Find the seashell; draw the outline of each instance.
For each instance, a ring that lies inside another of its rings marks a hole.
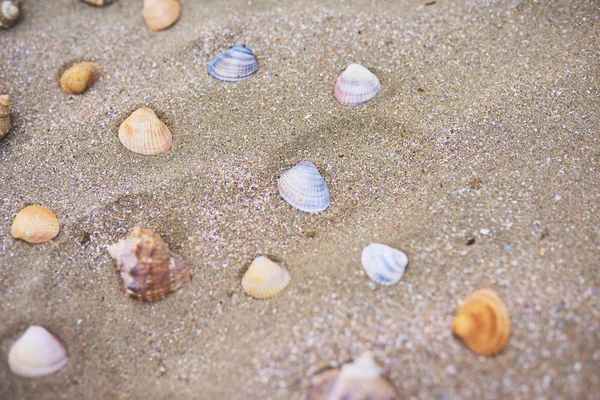
[[[13,26],[18,21],[20,14],[20,0],[0,0],[0,28],[4,28],[7,29]]]
[[[156,31],[164,30],[176,23],[181,15],[182,9],[178,0],[144,0],[142,14],[149,29]]]
[[[310,213],[318,213],[327,209],[330,204],[330,194],[327,185],[315,165],[310,162],[302,161],[297,164],[283,173],[278,182],[279,192],[282,198],[294,208],[298,210]]]
[[[13,221],[11,229],[11,233],[14,238],[21,239],[31,243],[41,243],[46,242],[54,238],[58,233],[60,229],[59,222],[54,213],[45,207],[38,205],[31,205],[20,210]]]
[[[408,264],[408,256],[403,252],[386,245],[378,243],[373,243],[363,249],[361,257],[361,261],[362,265],[370,279],[382,285],[387,286],[398,283],[402,277]]]
[[[10,370],[17,375],[29,378],[33,378],[51,374],[56,372],[63,368],[68,362],[68,356],[67,351],[61,342],[44,328],[40,326],[33,325],[28,328],[11,347],[8,354],[8,362]]]
[[[395,400],[399,398],[396,390],[393,385],[380,376],[383,370],[375,361],[370,352],[365,352],[361,356],[351,363],[345,364],[339,369],[329,369],[315,377],[309,389],[309,400]]]
[[[147,107],[141,107],[130,115],[120,126],[118,135],[121,142],[125,148],[136,153],[146,155],[155,155],[167,152],[171,150],[173,144],[172,135],[167,126],[158,118],[153,110]]]
[[[235,46],[222,54],[218,55],[209,63],[208,70],[209,74],[215,78],[222,81],[240,81],[250,77],[258,71],[259,65],[251,49],[245,46]]]
[[[191,271],[185,264],[182,257],[173,253],[159,235],[148,229],[135,228],[127,237],[112,245],[107,248],[111,256],[117,261],[117,265],[126,288],[126,292],[132,297],[142,301],[152,301],[163,297],[177,290],[192,277]]]
[[[341,104],[353,106],[367,102],[377,95],[380,88],[380,83],[377,77],[366,68],[358,64],[350,64],[342,74],[337,78],[334,90],[335,97]]]
[[[285,289],[289,283],[291,278],[287,270],[280,265],[263,256],[256,257],[242,278],[242,286],[246,294],[252,297],[260,299],[264,299],[272,297],[276,295]]]
[[[471,350],[481,355],[490,356],[502,351],[508,342],[510,334],[510,321],[506,308],[498,296],[491,289],[483,289],[474,292],[464,300],[462,304],[457,311],[457,315],[452,324],[452,330],[454,334],[460,337]]]
[[[99,64],[94,62],[81,62],[67,69],[62,75],[60,81],[61,88],[68,94],[82,94],[93,85],[98,76],[102,73],[101,68]]]
[[[112,0],[82,0],[85,2],[91,5],[98,6],[103,6],[108,5],[112,3]]]
[[[11,128],[10,112],[10,108],[11,102],[10,95],[0,95],[0,138],[4,137],[8,132]]]

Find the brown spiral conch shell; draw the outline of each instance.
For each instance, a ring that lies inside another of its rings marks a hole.
[[[173,145],[172,134],[166,125],[158,118],[153,110],[147,107],[141,107],[124,120],[119,129],[118,136],[121,143],[129,150],[139,154],[148,155],[157,155],[170,151]]]
[[[510,321],[506,308],[498,296],[491,290],[487,289],[483,289],[474,292],[465,299],[457,311],[457,315],[454,320],[452,326],[453,333],[461,338],[470,349],[479,354],[487,356],[491,356],[503,350],[508,342],[510,334]]]
[[[46,242],[54,238],[58,233],[60,229],[59,222],[54,213],[45,207],[38,205],[31,205],[19,211],[13,221],[11,229],[11,234],[14,238],[21,239],[30,243],[41,243]]]
[[[178,0],[144,0],[142,14],[149,29],[156,31],[164,30],[173,25],[180,18],[182,10],[181,6]]]
[[[4,28],[7,29],[15,25],[19,18],[20,14],[20,0],[0,0],[0,28]]]
[[[397,400],[399,397],[395,387],[381,376],[383,370],[375,361],[371,352],[365,352],[358,358],[352,362],[345,364],[339,369],[330,369],[321,373],[314,378],[309,390],[309,400]]]
[[[136,228],[127,237],[112,245],[107,248],[111,256],[117,261],[117,265],[126,288],[127,293],[132,297],[142,301],[151,301],[159,299],[179,289],[182,285],[190,280],[192,276],[190,269],[186,266],[182,257],[173,253],[159,235],[148,229]]]
[[[68,94],[81,94],[91,87],[102,72],[100,65],[94,62],[81,62],[65,70],[61,77],[60,81],[61,89]]]
[[[11,128],[10,111],[11,100],[9,95],[0,95],[0,138],[4,137],[8,133]]]

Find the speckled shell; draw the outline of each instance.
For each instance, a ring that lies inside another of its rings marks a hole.
[[[386,245],[378,243],[373,243],[363,249],[361,257],[362,265],[369,278],[381,285],[388,286],[398,283],[402,277],[408,264],[408,256],[403,252]]]
[[[327,209],[330,204],[330,194],[327,185],[315,165],[310,162],[303,161],[284,172],[279,179],[278,184],[279,192],[282,198],[295,209],[310,213],[318,213]]]
[[[9,95],[0,95],[0,138],[4,137],[8,133],[11,128],[10,111],[11,100]]]
[[[29,378],[33,378],[55,373],[64,367],[68,361],[68,355],[66,349],[61,342],[43,327],[34,325],[29,327],[23,334],[11,347],[8,354],[8,362],[10,370],[14,373],[21,376]]]
[[[335,97],[341,104],[353,106],[364,103],[375,97],[380,89],[380,83],[377,77],[366,68],[358,64],[351,64],[346,69],[337,79],[334,90]]]
[[[178,0],[144,0],[142,14],[149,29],[156,31],[164,30],[176,23],[181,15],[182,9]]]
[[[313,380],[312,384],[309,388],[309,400],[396,400],[399,398],[396,390],[390,383],[380,376],[383,371],[376,363],[371,353],[365,352],[352,363],[344,364],[341,369],[330,369],[316,376]]]
[[[171,252],[166,243],[154,232],[146,229],[136,228],[127,237],[112,245],[107,248],[111,256],[117,261],[117,265],[126,288],[127,293],[132,297],[142,301],[151,301],[162,298],[168,294],[177,290],[192,278],[192,273],[186,266],[182,257]]]
[[[131,114],[128,118],[124,120],[119,129],[118,138],[125,148],[136,153],[146,155],[155,155],[165,153],[171,150],[173,144],[171,132],[165,124],[158,118],[153,110],[147,107],[142,107]]]
[[[491,356],[503,350],[508,342],[510,334],[510,320],[506,309],[500,298],[491,290],[487,289],[483,289],[474,292],[464,300],[462,304],[457,311],[457,315],[452,324],[452,330],[454,334],[460,337],[471,350],[479,354],[487,356]]]
[[[0,0],[0,28],[4,28],[7,29],[13,26],[18,21],[20,14],[20,0]]]
[[[235,46],[222,54],[217,56],[209,63],[208,70],[209,74],[215,78],[222,81],[240,81],[249,77],[256,73],[259,69],[259,65],[251,49],[245,46]]]
[[[263,256],[259,256],[253,260],[249,268],[244,275],[242,279],[242,286],[244,290],[249,296],[260,299],[270,298],[276,295],[285,289],[289,283],[291,278],[287,270],[280,265]]]
[[[41,243],[46,242],[54,238],[58,233],[60,229],[59,222],[57,218],[53,212],[42,206],[38,205],[31,205],[19,211],[13,221],[11,229],[11,233],[14,238],[21,239],[30,243]]]
[[[82,94],[93,85],[95,81],[101,73],[101,68],[99,64],[94,62],[81,62],[65,70],[61,77],[60,82],[61,87],[66,94]]]

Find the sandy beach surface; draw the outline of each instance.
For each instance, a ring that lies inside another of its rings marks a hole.
[[[592,0],[455,0],[426,5],[426,0],[351,0],[297,1],[184,0],[181,21],[165,32],[149,32],[141,16],[142,1],[122,0],[100,9],[75,0],[23,0],[23,19],[12,29],[0,32],[0,94],[11,94],[13,129],[0,143],[0,399],[304,399],[313,374],[351,359],[370,349],[403,399],[600,399],[600,131],[600,2]],[[129,298],[106,248],[138,226],[154,229],[191,267],[195,277],[176,293],[150,305]],[[495,358],[477,356],[451,334],[450,326],[458,305],[472,290],[492,287],[505,302],[513,321],[509,346]],[[71,356],[68,365],[56,374],[32,380],[12,375],[5,360],[11,344],[32,323],[45,326],[65,343]],[[315,163],[331,189],[331,208],[318,216],[295,211],[278,196],[277,179],[286,168],[303,159]],[[116,136],[121,121],[142,104],[153,108],[174,134],[174,150],[151,158],[126,151]],[[292,276],[290,286],[276,298],[260,301],[244,295],[239,278],[252,259],[266,253],[284,264]],[[406,251],[411,261],[400,284],[383,288],[368,280],[360,264],[361,250],[371,242],[381,242]],[[16,211],[34,202],[52,209],[62,222],[59,236],[49,243],[33,245],[11,238],[10,227]],[[382,89],[372,101],[356,108],[339,105],[332,94],[336,77],[353,61],[363,65],[378,75]],[[253,49],[261,65],[255,77],[238,83],[221,83],[206,73],[209,60],[231,46],[244,44]],[[96,60],[105,71],[94,87],[81,96],[63,94],[57,81],[65,67],[78,60]]]

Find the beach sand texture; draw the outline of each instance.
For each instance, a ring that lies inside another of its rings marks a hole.
[[[149,32],[141,16],[142,2],[122,0],[100,9],[75,0],[23,1],[23,18],[15,28],[0,32],[0,92],[11,94],[13,129],[0,143],[0,399],[303,399],[312,374],[372,350],[403,398],[427,399],[490,398],[600,398],[600,310],[597,303],[600,278],[600,2],[579,0],[456,0],[425,6],[426,0],[338,1],[182,0],[183,15],[167,32]],[[137,226],[151,228],[189,262],[195,276],[176,293],[150,305],[129,298],[106,248]],[[507,349],[493,359],[477,356],[451,334],[450,326],[459,302],[474,290],[493,288],[508,306],[513,329]],[[71,360],[59,373],[31,381],[9,372],[5,357],[13,341],[31,324],[43,325],[67,345]],[[316,164],[331,190],[331,208],[316,216],[295,211],[277,195],[277,177],[301,159]],[[173,133],[173,150],[161,156],[140,156],[125,149],[117,138],[118,125],[133,111],[144,105],[152,107]],[[293,279],[280,296],[260,302],[243,294],[240,281],[245,267],[261,253],[283,262]],[[405,251],[411,261],[399,285],[381,288],[368,280],[360,264],[361,250],[371,242],[381,242]],[[11,238],[10,225],[17,211],[36,202],[54,211],[62,223],[59,236],[49,243],[33,245]],[[372,101],[354,108],[339,105],[332,94],[336,77],[353,61],[362,64],[378,76],[382,89]],[[251,46],[261,64],[258,74],[240,83],[221,83],[206,74],[210,59],[235,44]],[[65,95],[58,86],[61,71],[76,60],[97,60],[105,73],[83,96]]]

